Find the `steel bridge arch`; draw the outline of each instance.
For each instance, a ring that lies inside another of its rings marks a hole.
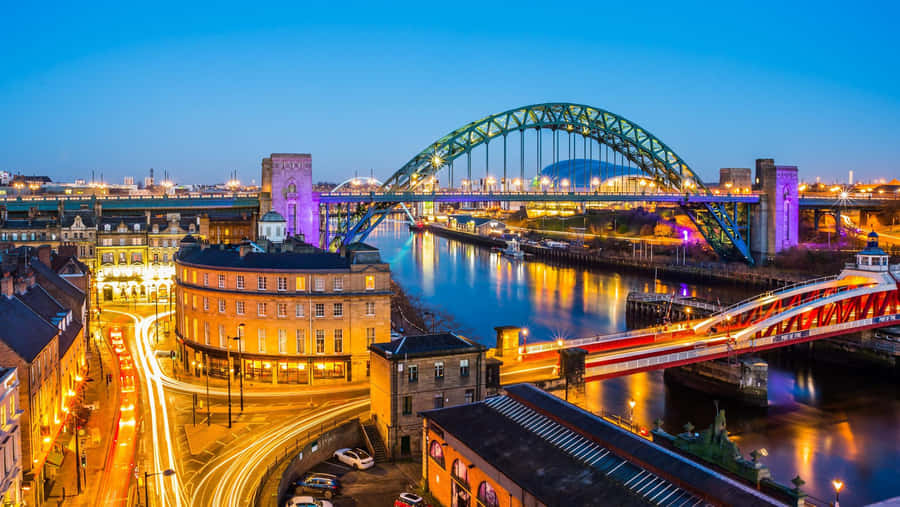
[[[713,195],[699,177],[679,155],[658,138],[636,123],[606,110],[588,105],[569,103],[544,103],[520,107],[474,121],[453,131],[434,142],[414,156],[385,182],[380,191],[388,193],[412,192],[458,157],[468,154],[475,148],[516,132],[521,134],[530,129],[560,130],[592,139],[606,145],[633,163],[660,187],[688,195]],[[732,214],[723,204],[709,203],[689,208],[685,202],[682,206],[708,242],[719,255],[726,258],[740,258],[752,264],[753,259],[747,242],[741,233],[736,212]],[[348,217],[346,229],[336,239],[336,244],[363,240],[400,201],[396,203],[375,203],[359,209],[353,218]]]

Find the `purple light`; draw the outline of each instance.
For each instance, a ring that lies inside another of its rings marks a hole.
[[[688,242],[689,238],[689,235],[687,230],[685,228],[682,232],[683,240],[684,242]]]

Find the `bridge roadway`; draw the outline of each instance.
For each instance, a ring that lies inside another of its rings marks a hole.
[[[759,193],[739,194],[705,195],[659,192],[634,192],[574,191],[570,192],[548,191],[528,191],[490,192],[442,190],[434,192],[339,192],[318,194],[318,201],[323,204],[334,204],[412,202],[656,202],[682,204],[727,203],[756,204],[760,201]],[[259,209],[259,200],[257,192],[236,192],[232,193],[189,193],[166,196],[156,195],[117,195],[101,196],[65,195],[2,196],[0,202],[9,212],[26,212],[35,207],[38,211],[58,211],[61,205],[65,212],[92,210],[98,204],[106,211],[125,211],[205,209]],[[799,200],[800,208],[877,208],[900,199],[900,195],[849,194],[844,200],[825,194],[802,194]]]
[[[585,380],[600,380],[645,371],[660,369],[720,358],[735,354],[752,353],[854,332],[900,324],[900,266],[883,266],[882,272],[853,266],[837,276],[813,280],[760,295],[727,308],[708,318],[614,334],[551,342],[532,343],[519,348],[519,361],[505,366],[502,373],[504,382],[545,379],[554,375],[560,349],[579,347],[589,352],[585,362]]]

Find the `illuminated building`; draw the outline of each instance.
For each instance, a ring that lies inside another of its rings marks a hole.
[[[264,241],[237,245],[208,245],[189,235],[182,242],[176,260],[176,332],[184,369],[198,376],[206,367],[212,376],[224,377],[228,373],[227,356],[231,356],[233,372],[246,380],[276,384],[322,384],[363,380],[368,376],[368,343],[390,339],[390,267],[381,261],[378,250],[360,243],[346,246],[340,253],[325,252],[292,238],[279,242]],[[284,220],[274,216],[260,220],[259,229],[279,227],[278,235],[284,235]],[[237,340],[240,324],[244,324],[242,336]]]
[[[0,477],[0,505],[20,505],[23,501],[22,483],[23,479],[22,447],[20,425],[21,410],[19,408],[19,384],[17,368],[0,368],[0,454],[4,459],[4,466],[3,473]]]
[[[419,412],[430,409],[475,402],[484,398],[486,385],[495,386],[499,383],[499,364],[493,365],[492,382],[487,382],[488,373],[486,365],[485,347],[453,333],[406,336],[389,342],[372,344],[370,389],[371,411],[376,429],[384,442],[389,457],[409,456],[421,448],[422,428]]]
[[[48,245],[35,249],[21,247],[3,252],[4,261],[9,261],[0,282],[0,366],[17,368],[22,380],[15,405],[21,413],[22,468],[28,504],[40,504],[45,482],[53,478],[62,462],[62,449],[67,443],[58,439],[68,414],[78,409],[78,393],[83,384],[86,367],[86,345],[83,332],[88,317],[86,293],[78,286],[89,286],[89,276],[84,265],[74,259],[60,256],[52,257]]]
[[[422,474],[428,490],[441,505],[469,505],[483,507],[504,507],[572,505],[584,506],[703,505],[745,505],[766,506],[785,505],[784,501],[761,492],[751,486],[689,459],[528,384],[506,386],[504,395],[491,397],[483,401],[422,412],[424,431]]]

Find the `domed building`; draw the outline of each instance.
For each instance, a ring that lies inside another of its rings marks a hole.
[[[543,178],[547,178],[549,183],[542,184],[554,188],[569,188],[573,190],[584,190],[599,186],[611,186],[617,190],[636,191],[635,187],[639,186],[638,178],[644,174],[639,168],[620,165],[593,159],[567,159],[544,167],[541,171],[541,176],[532,180],[532,187],[541,188]]]

